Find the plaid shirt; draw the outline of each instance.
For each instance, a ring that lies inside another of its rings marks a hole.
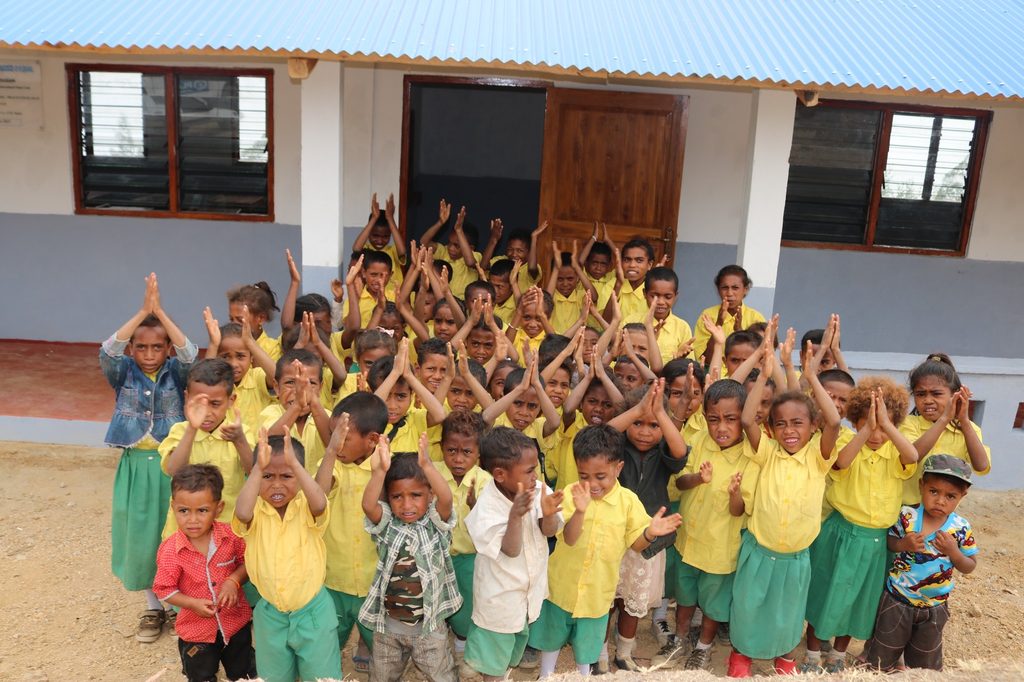
[[[382,512],[381,521],[375,525],[366,520],[364,525],[375,541],[379,557],[373,583],[358,616],[360,623],[377,632],[386,632],[386,620],[385,595],[400,548],[405,545],[416,561],[422,583],[423,611],[422,632],[425,634],[446,629],[446,618],[458,611],[462,604],[449,551],[452,531],[458,521],[454,508],[448,521],[441,520],[432,501],[426,514],[413,524],[395,520],[388,504],[380,501]]]

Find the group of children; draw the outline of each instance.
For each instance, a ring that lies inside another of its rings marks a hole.
[[[505,255],[494,258],[504,227],[494,220],[482,255],[462,208],[445,245],[434,241],[451,216],[446,202],[420,243],[402,243],[391,198],[382,212],[375,196],[345,280],[332,283],[331,298],[307,292],[289,252],[291,283],[282,306],[279,340],[264,331],[278,305],[265,282],[228,291],[228,325],[203,311],[209,339],[204,358],[164,311],[156,275],[147,276],[143,307],[100,347],[100,364],[117,397],[106,442],[123,449],[114,484],[111,568],[127,589],[147,594],[136,639],[154,642],[167,624],[176,631],[184,674],[192,681],[254,677],[283,682],[343,677],[341,651],[357,628],[360,642],[354,661],[375,680],[398,680],[410,661],[431,680],[504,679],[512,667],[539,666],[541,678],[553,673],[560,650],[568,643],[581,674],[640,669],[633,657],[639,621],[650,613],[659,643],[654,665],[708,669],[713,642],[731,643],[728,676],[750,676],[752,659],[770,659],[778,673],[843,669],[850,638],[868,640],[861,662],[875,668],[942,667],[941,638],[954,571],[973,571],[977,549],[969,522],[955,512],[974,475],[988,473],[991,456],[969,414],[971,395],[944,354],[931,355],[910,373],[910,392],[884,377],[851,378],[841,355],[839,316],[800,339],[743,303],[752,283],[739,265],[723,267],[714,281],[720,298],[692,327],[673,313],[679,279],[641,238],[618,246],[597,227],[584,247],[554,248],[548,274],[537,261],[538,239],[547,227],[507,234]],[[806,624],[806,657],[799,666],[794,657]],[[669,600],[675,601],[675,624],[666,622]]]

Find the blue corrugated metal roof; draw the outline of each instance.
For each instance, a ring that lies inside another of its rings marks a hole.
[[[232,51],[415,62],[451,62],[664,79],[704,79],[768,85],[849,88],[964,94],[977,97],[1024,98],[1024,3],[1020,0],[551,0],[139,0],[0,0],[0,47],[108,48],[114,51]]]

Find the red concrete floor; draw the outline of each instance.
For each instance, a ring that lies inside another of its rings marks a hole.
[[[101,373],[98,362],[99,344],[76,344],[34,341],[0,340],[0,376],[4,377],[4,390],[0,392],[0,415],[108,422],[113,412],[114,394]]]

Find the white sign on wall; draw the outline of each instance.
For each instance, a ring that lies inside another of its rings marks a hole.
[[[41,67],[39,61],[0,61],[0,127],[36,128],[41,129],[43,125],[41,80]]]

